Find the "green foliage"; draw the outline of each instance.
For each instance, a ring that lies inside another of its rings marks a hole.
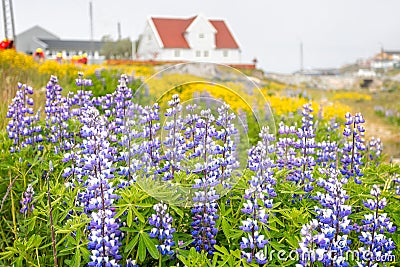
[[[106,42],[105,43],[102,48],[100,53],[106,57],[106,59],[131,59],[132,55],[132,41],[128,38],[123,39],[115,41],[114,41],[109,37],[111,36],[105,36],[101,39]]]

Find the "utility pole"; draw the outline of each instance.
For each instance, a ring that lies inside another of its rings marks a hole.
[[[121,31],[121,24],[119,21],[117,25],[118,31],[118,40],[121,40],[122,36]]]
[[[12,39],[15,43],[15,27],[13,11],[12,0],[2,0],[3,9],[4,29],[5,38]]]
[[[91,50],[89,54],[88,52],[88,57],[89,61],[91,59],[93,60],[95,55],[94,40],[93,20],[93,9],[92,2],[89,2],[89,8],[90,26],[90,36],[91,46],[90,44]]]
[[[90,2],[89,4],[89,8],[90,24],[90,37],[91,39],[89,40],[93,41],[94,38],[93,37],[94,33],[93,35],[93,17],[92,2]]]
[[[304,69],[303,60],[303,43],[301,40],[300,45],[300,74],[303,74]]]

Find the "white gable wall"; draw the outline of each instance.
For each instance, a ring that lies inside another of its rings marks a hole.
[[[215,49],[215,36],[216,30],[203,16],[199,15],[196,18],[188,28],[185,34],[185,38],[190,46],[193,50],[200,50],[202,51]]]
[[[145,29],[141,37],[141,39],[138,48],[137,57],[141,60],[152,60],[154,59],[163,60],[163,54],[164,54],[161,48],[159,38],[156,34],[154,28],[154,24],[153,26],[150,18],[146,24]]]

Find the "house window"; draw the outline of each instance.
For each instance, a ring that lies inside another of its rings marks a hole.
[[[175,58],[176,57],[180,57],[180,50],[175,50],[174,53]]]
[[[196,51],[196,57],[200,57],[201,55],[201,51]]]
[[[199,38],[204,38],[204,33],[200,33],[199,36]]]
[[[148,41],[151,41],[152,37],[151,39],[151,35],[148,35]]]
[[[209,51],[204,51],[204,57],[208,57],[209,55]]]
[[[228,57],[228,50],[223,50],[223,57]]]

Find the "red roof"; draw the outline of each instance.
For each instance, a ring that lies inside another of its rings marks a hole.
[[[184,36],[185,31],[195,19],[198,16],[186,19],[159,18],[151,18],[165,48],[190,48]],[[216,48],[231,48],[235,49],[240,48],[223,20],[209,20],[209,21],[217,31],[216,36]]]
[[[217,31],[216,38],[216,48],[229,48],[238,49],[239,47],[233,36],[229,30],[227,26],[224,21],[220,20],[209,20],[210,22],[214,27]]]

